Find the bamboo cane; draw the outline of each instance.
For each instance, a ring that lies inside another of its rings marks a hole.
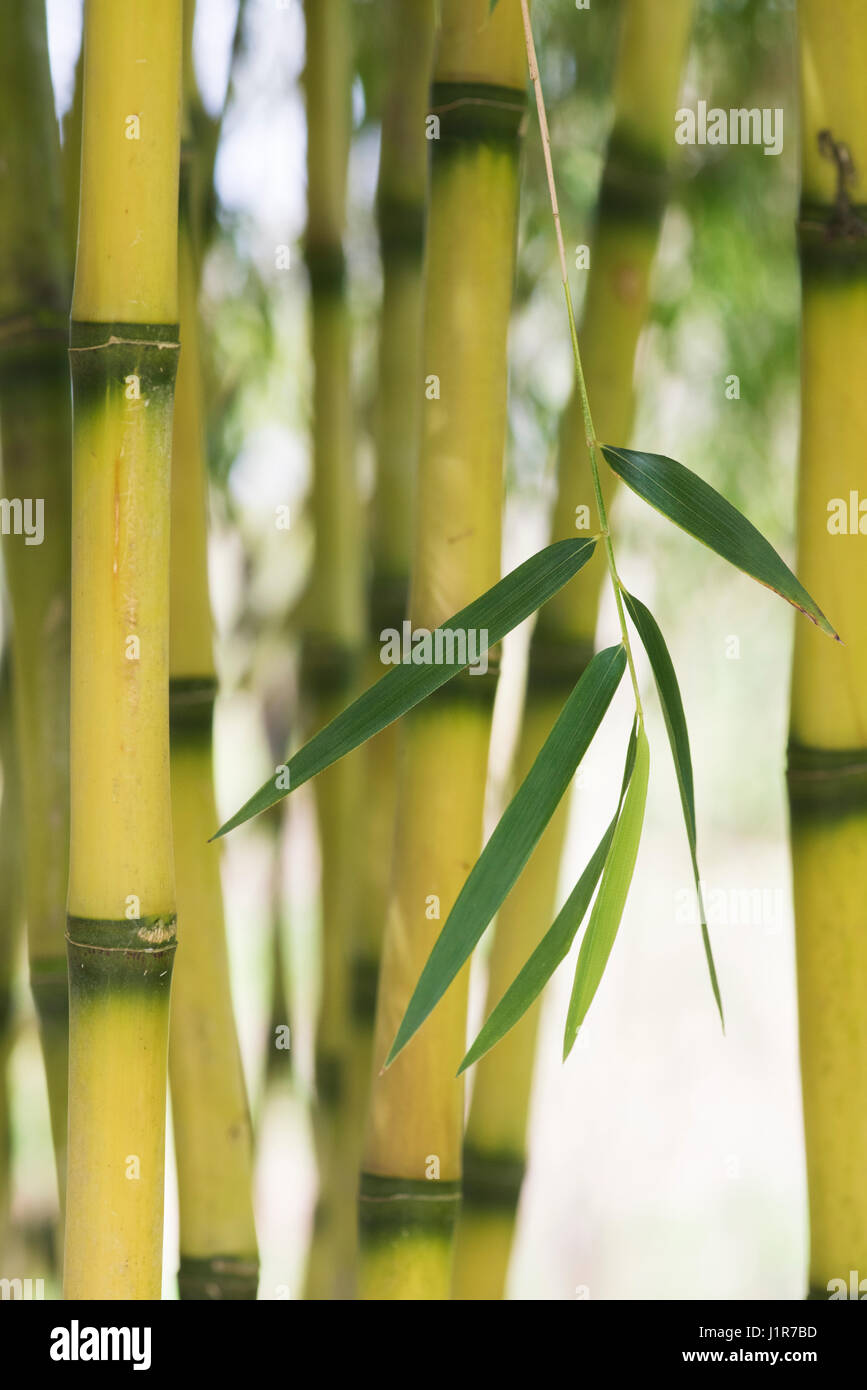
[[[64,935],[68,828],[68,721],[70,562],[69,541],[69,392],[65,321],[68,310],[67,256],[63,233],[59,138],[53,108],[44,6],[12,0],[0,12],[0,425],[4,493],[10,507],[31,510],[9,520],[19,533],[4,535],[4,556],[13,620],[15,698],[21,768],[21,793],[24,813],[25,895],[31,980],[45,1063],[61,1208],[65,1181],[67,1066],[67,992]]]
[[[8,642],[0,659],[0,770],[2,774],[2,799],[0,803],[0,1255],[4,1253],[10,1205],[12,1141],[8,1068],[14,1040],[14,973],[24,922],[22,908],[23,888],[20,871],[21,855],[19,761],[14,722],[11,663]]]
[[[514,269],[520,135],[526,104],[524,41],[518,0],[502,0],[491,15],[488,0],[444,0],[428,127],[432,142],[423,371],[417,390],[425,393],[410,611],[415,625],[431,629],[495,582],[499,573],[503,458],[506,418],[506,345]],[[455,1076],[466,1038],[466,971],[391,1070],[374,1080],[361,1183],[362,1294],[366,1298],[444,1299],[449,1295],[452,1238],[460,1190],[463,1085]],[[480,849],[494,670],[460,678],[404,720],[394,876],[388,912],[377,1009],[375,1066],[383,1061],[433,941]]]
[[[176,940],[168,726],[169,520],[173,389],[178,355],[177,216],[181,78],[182,0],[154,0],[146,7],[117,6],[112,0],[86,0],[80,221],[71,329],[74,418],[72,575],[71,826],[68,935],[70,983],[69,1174],[64,1294],[67,1299],[143,1299],[159,1297],[161,1279],[167,1039],[171,971]]]
[[[789,786],[799,994],[801,1059],[811,1238],[809,1296],[828,1298],[829,1281],[867,1272],[867,958],[867,919],[859,869],[867,832],[867,646],[861,607],[867,579],[867,562],[857,522],[858,490],[867,487],[862,444],[867,415],[861,368],[867,339],[867,210],[862,189],[867,168],[867,29],[862,4],[844,0],[831,11],[816,0],[802,0],[799,11],[802,118],[802,182],[799,236],[802,282],[802,376],[798,572],[838,617],[843,642],[818,660],[813,635],[796,629],[790,721]],[[832,521],[833,499],[845,500],[847,524]],[[848,514],[855,492],[855,526]]]
[[[355,463],[351,409],[350,344],[343,237],[346,217],[346,185],[350,132],[351,35],[350,12],[345,0],[306,0],[305,13],[307,32],[306,95],[308,140],[308,218],[304,251],[310,282],[314,373],[312,510],[315,538],[314,566],[306,600],[302,687],[310,695],[312,720],[318,726],[330,721],[356,687],[364,635],[362,517]],[[309,1298],[351,1297],[353,1291],[356,1240],[355,1203],[358,1152],[352,1110],[351,964],[356,912],[358,832],[362,762],[359,756],[344,759],[319,778],[315,789],[322,869],[321,890],[322,986],[316,1044],[316,1107],[314,1118],[320,1184],[306,1289]]]
[[[581,339],[595,416],[601,439],[629,439],[633,410],[633,363],[648,304],[650,275],[669,186],[673,136],[672,121],[692,14],[692,0],[675,0],[662,10],[650,0],[628,0],[622,22],[614,92],[615,117],[602,176]],[[455,1259],[454,1297],[464,1299],[501,1299],[504,1295],[517,1208],[525,1166],[526,1134],[541,1000],[477,1066],[464,1151],[464,1192]],[[567,585],[541,611],[531,644],[525,712],[516,756],[515,779],[518,784],[530,768],[568,693],[592,656],[599,590],[605,576],[605,560],[596,555],[576,582]],[[491,1011],[553,919],[569,802],[563,799],[527,867],[498,915],[489,974],[486,1013]],[[576,509],[584,503],[592,512],[593,488],[576,389],[561,421],[558,468],[559,484],[553,524],[554,540],[576,535]]]
[[[252,1204],[252,1134],[232,1004],[218,856],[207,844],[216,815],[211,763],[213,708],[216,691],[207,572],[207,487],[203,431],[204,411],[197,299],[199,272],[197,234],[206,192],[198,175],[200,158],[187,129],[181,167],[179,286],[181,334],[184,346],[178,370],[175,396],[172,467],[170,699],[172,802],[178,911],[185,926],[183,946],[173,971],[169,1064],[178,1176],[180,1227],[179,1291],[182,1299],[255,1299],[259,1262]],[[194,5],[187,0],[184,10],[184,87],[187,116],[198,100],[192,57]]]
[[[429,145],[425,137],[435,29],[434,0],[391,0],[386,12],[388,90],[383,113],[377,203],[377,218],[383,274],[376,411],[377,484],[373,510],[369,669],[371,682],[383,674],[380,633],[387,628],[399,629],[407,611],[412,534],[412,506],[421,424],[423,263]],[[357,1066],[356,1107],[362,1132],[366,1117],[380,955],[391,873],[397,799],[397,767],[399,731],[395,723],[372,740],[364,752],[366,799],[363,858],[358,910],[358,937],[351,992]]]
[[[206,495],[195,262],[184,198],[179,249],[180,324],[184,347],[177,375],[172,458],[172,498],[170,687],[172,804],[178,911],[184,926],[182,947],[173,971],[169,1064],[179,1191],[180,1249],[179,1291],[182,1299],[255,1299],[259,1264],[252,1204],[252,1135],[232,1004],[217,849],[207,844],[217,820],[211,765],[213,708],[216,691],[207,578]]]

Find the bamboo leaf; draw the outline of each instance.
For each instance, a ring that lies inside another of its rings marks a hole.
[[[505,812],[465,882],[419,978],[385,1065],[390,1065],[431,1012],[459,972],[518,877],[569,784],[606,711],[626,667],[625,651],[621,645],[597,652],[573,690],[532,767]]]
[[[624,601],[648,656],[656,684],[672,750],[681,796],[689,843],[694,848],[696,841],[696,826],[693,775],[687,725],[679,688],[673,664],[660,629],[653,616],[642,602],[621,588]]]
[[[382,730],[467,667],[469,660],[459,660],[455,649],[453,659],[437,663],[397,665],[314,736],[221,827],[212,839],[217,839],[263,811]],[[506,634],[537,610],[588,562],[595,548],[594,540],[568,540],[554,543],[537,553],[437,629],[479,634],[479,653],[497,644]]]
[[[619,926],[635,866],[644,817],[649,771],[649,750],[644,727],[638,729],[635,762],[604,866],[599,890],[580,949],[569,1007],[564,1040],[564,1060],[572,1049],[578,1030],[586,1016],[604,972]]]
[[[650,661],[668,734],[679,787],[699,908],[702,936],[711,984],[723,1027],[724,1017],[721,997],[707,924],[697,858],[693,775],[686,717],[674,667],[662,634],[653,616],[644,604],[625,590],[621,590],[626,605]]]
[[[489,1016],[460,1065],[458,1075],[488,1052],[519,1020],[539,995],[556,969],[568,954],[595,890],[610,846],[626,787],[631,776],[635,753],[636,739],[634,725],[618,808],[607,829],[575,886],[549,929]]]
[[[735,566],[777,593],[802,612],[830,636],[839,641],[838,634],[807,591],[766,539],[736,508],[698,476],[673,459],[663,456],[603,445],[602,451],[611,468],[638,495],[670,520]]]

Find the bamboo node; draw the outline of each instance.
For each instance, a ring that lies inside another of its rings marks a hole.
[[[97,343],[78,345],[70,345],[69,351],[77,353],[96,351],[115,346],[152,347],[177,350],[181,347],[179,341],[166,341],[155,339],[138,339],[119,336],[111,334],[106,340]]]
[[[848,189],[858,183],[858,171],[848,146],[845,142],[835,140],[830,129],[823,129],[818,133],[817,140],[819,150],[822,156],[832,161],[835,166],[837,181],[833,210],[825,225],[825,239],[830,240],[841,237],[850,240],[867,237],[867,222],[857,211],[851,200]]]

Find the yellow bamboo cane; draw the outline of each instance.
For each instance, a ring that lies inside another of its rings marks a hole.
[[[831,10],[815,0],[801,0],[799,11],[802,118],[802,200],[799,232],[802,276],[802,369],[798,573],[836,620],[844,645],[818,653],[812,633],[796,627],[790,722],[789,782],[800,1021],[801,1059],[811,1235],[809,1295],[828,1299],[831,1280],[842,1280],[848,1294],[851,1270],[867,1278],[867,913],[860,867],[867,843],[867,639],[862,607],[867,578],[867,555],[859,528],[858,499],[867,486],[863,455],[867,400],[863,387],[867,325],[867,217],[863,189],[867,166],[867,27],[862,3],[843,0]]]
[[[195,228],[205,192],[196,176],[199,162],[189,127],[196,86],[192,58],[194,3],[185,0],[184,83],[187,126],[182,154],[178,273],[182,351],[175,390],[171,501],[170,697],[172,804],[178,911],[184,937],[173,971],[169,1063],[178,1182],[180,1229],[179,1293],[182,1299],[255,1299],[259,1265],[252,1202],[252,1135],[231,996],[218,851],[208,843],[216,816],[211,762],[213,709],[216,692],[207,568],[207,484],[204,437],[204,410],[197,294],[199,274]]]
[[[181,1298],[256,1298],[258,1262],[252,1203],[252,1135],[232,1004],[217,847],[208,844],[216,819],[211,763],[211,727],[216,686],[212,650],[206,550],[206,481],[204,469],[195,268],[187,221],[183,217],[179,253],[182,355],[177,378],[172,469],[171,632],[170,653],[172,801],[178,910],[184,933],[173,976],[169,1061],[179,1195],[181,1257],[179,1283]]]
[[[517,0],[502,0],[492,14],[487,0],[445,0],[427,126],[432,150],[425,308],[423,415],[410,611],[415,626],[432,629],[496,582],[500,563],[500,522],[506,415],[506,346],[514,269],[520,133],[526,105],[526,75],[522,21]],[[375,1076],[361,1182],[361,1294],[368,1299],[441,1299],[449,1297],[452,1239],[460,1191],[463,1084],[454,1078],[466,1040],[466,971],[388,1073]],[[374,1065],[381,1065],[431,947],[480,849],[494,671],[460,678],[405,719],[399,784],[395,868],[389,904],[377,1010]]]
[[[168,668],[170,470],[173,390],[178,355],[177,220],[181,79],[182,0],[154,0],[146,7],[119,6],[112,0],[86,0],[81,200],[71,334],[74,417],[72,574],[71,819],[68,936],[70,987],[69,1176],[64,1288],[66,1299],[145,1299],[159,1297],[162,1243],[167,1037],[171,972],[176,936],[169,765]]]

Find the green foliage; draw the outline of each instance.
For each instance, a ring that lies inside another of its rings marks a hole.
[[[677,525],[734,565],[776,592],[800,610],[830,636],[837,638],[836,632],[814,601],[766,539],[738,510],[699,477],[674,460],[664,456],[602,445],[602,452],[612,469],[639,496]]]
[[[389,1066],[431,1012],[458,973],[516,881],[565,792],[608,707],[627,665],[623,646],[615,646],[596,654],[573,690],[529,772],[500,821],[459,894],[414,991],[385,1066]]]
[[[670,742],[681,799],[698,901],[702,936],[712,988],[722,1023],[723,1009],[707,924],[697,858],[693,775],[688,733],[683,705],[674,667],[662,634],[650,611],[637,599],[623,590],[623,598],[650,661]]]
[[[452,660],[426,664],[407,663],[396,666],[364,693],[296,753],[274,779],[269,779],[213,837],[217,838],[264,811],[349,752],[368,740],[467,667],[468,659],[460,660],[456,652]],[[493,646],[540,607],[587,563],[595,548],[594,540],[562,540],[539,552],[442,625],[439,631],[478,632],[484,650]],[[468,658],[468,641],[463,654]]]
[[[460,1065],[459,1074],[493,1047],[522,1016],[539,995],[557,967],[567,955],[592,899],[607,857],[631,774],[636,744],[636,728],[634,724],[624,777],[616,812],[579,879],[553,923],[492,1012]]]
[[[624,644],[598,652],[569,697],[539,755],[468,876],[417,983],[385,1065],[392,1062],[442,998],[515,883],[566,790],[605,713],[626,666],[628,637],[624,626]],[[486,1023],[463,1062],[461,1071],[490,1048],[524,1013],[570,948],[598,882],[599,889],[579,953],[564,1040],[564,1057],[568,1055],[604,974],[627,898],[641,838],[649,773],[649,750],[641,712],[637,709],[616,816],[562,911]],[[611,467],[643,500],[729,562],[786,599],[833,637],[837,635],[814,601],[763,536],[736,508],[695,474],[671,458],[604,445],[601,451]],[[439,664],[402,664],[388,673],[294,755],[276,782],[270,780],[217,832],[220,836],[262,811],[407,712],[467,665],[456,660]],[[595,540],[567,541],[546,547],[442,626],[454,630],[486,630],[490,647],[532,613],[585,565],[595,547]],[[658,626],[646,606],[614,581],[646,650],[654,675],[675,764],[699,905],[703,940],[713,992],[722,1021],[722,1003],[708,933],[697,861],[693,776],[686,721],[674,667]]]
[[[627,754],[628,784],[605,861],[599,890],[579,953],[565,1029],[563,1055],[565,1059],[569,1054],[601,980],[617,933],[634,871],[643,825],[649,775],[649,747],[643,725],[637,725],[634,764],[629,768],[630,758]]]

